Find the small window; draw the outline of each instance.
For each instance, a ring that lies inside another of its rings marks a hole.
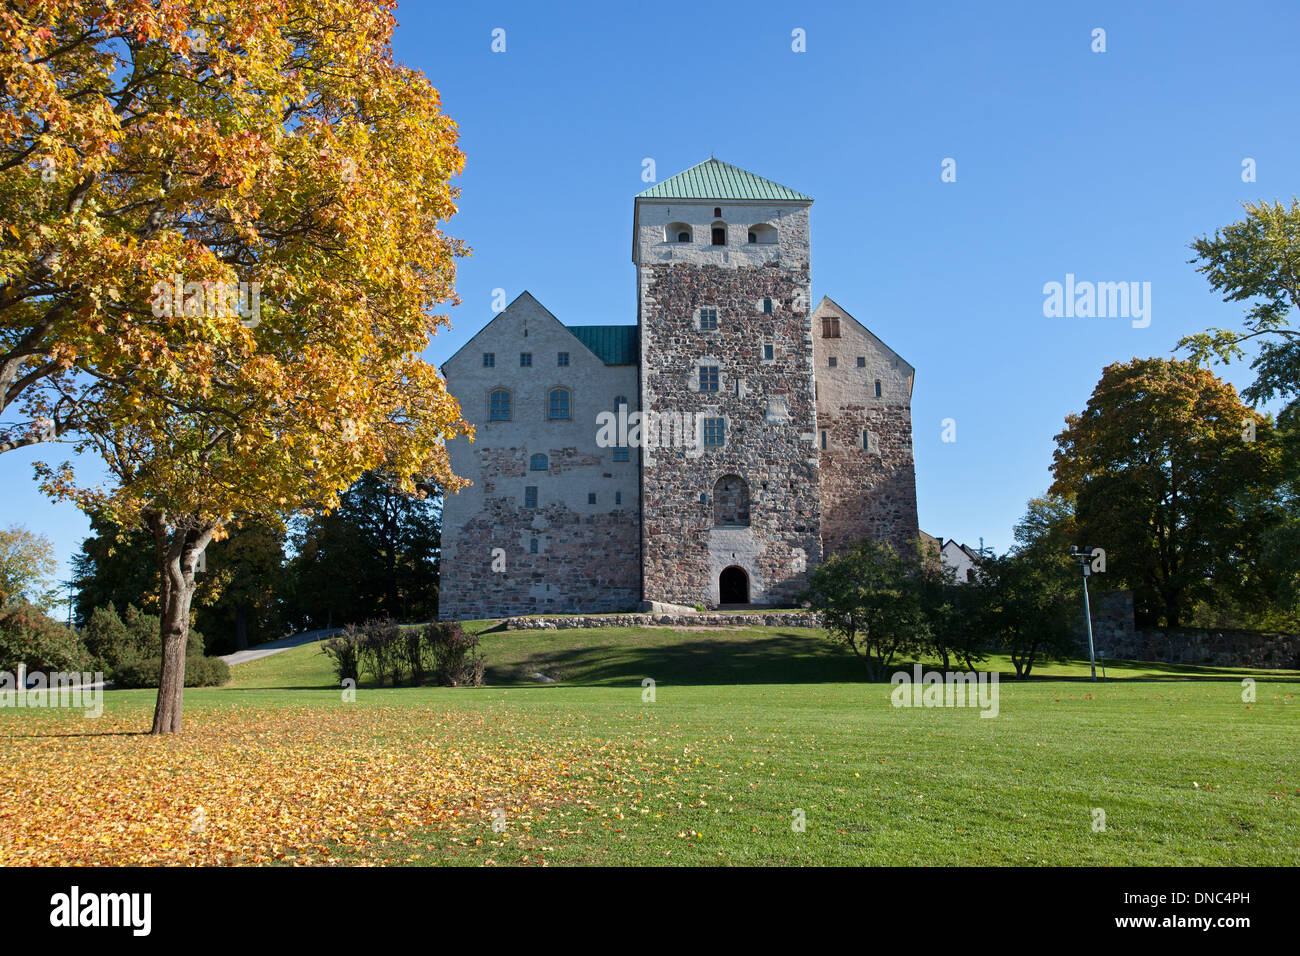
[[[597,497],[596,493],[588,493],[588,505],[595,505],[597,502]]]
[[[520,352],[520,367],[532,367],[532,352]]]
[[[553,420],[569,420],[570,397],[568,389],[556,388],[549,393],[548,419]]]
[[[725,225],[715,224],[711,230],[711,244],[715,246],[722,246],[726,245],[726,230]]]
[[[699,367],[699,390],[702,392],[717,392],[719,389],[719,371],[717,366],[711,366],[705,365]]]
[[[859,355],[856,360],[856,364],[858,368],[865,368],[865,357]]]
[[[494,390],[490,397],[490,421],[511,421],[511,397],[509,392],[505,390]]]
[[[824,316],[822,320],[822,325],[823,329],[822,334],[823,338],[840,338],[840,325],[838,316]]]
[[[548,471],[548,457],[544,454],[533,454],[530,459],[530,471]]]
[[[725,443],[725,420],[721,418],[705,418],[703,424],[703,444],[707,447],[722,447]]]
[[[765,297],[762,301],[762,309],[763,313],[768,314],[772,313],[774,309],[773,299],[769,297]]]
[[[566,367],[569,365],[570,357],[570,353],[566,351],[557,353],[557,365],[561,367]]]
[[[862,446],[864,450],[869,450],[870,446],[870,432],[865,430],[862,433]]]
[[[721,218],[722,215],[722,211],[720,207],[715,207],[714,214],[715,218]]]
[[[665,228],[665,240],[669,242],[690,243],[693,237],[691,226],[689,224],[681,222],[669,222]]]
[[[534,538],[530,540],[529,552],[536,555],[539,551],[538,540]]]
[[[763,345],[763,360],[770,361],[774,360],[774,345],[769,343]]]
[[[482,365],[486,368],[495,368],[495,353],[489,352],[484,352],[482,358]]]
[[[614,446],[613,453],[613,461],[618,462],[628,462],[630,459],[630,446],[622,445]]]
[[[718,314],[716,308],[701,308],[699,315],[699,326],[702,331],[712,331],[717,329],[718,325]]]
[[[620,491],[615,491],[615,505],[621,505],[622,500],[622,496]]]
[[[538,490],[537,486],[527,486],[525,489],[525,508],[534,509],[538,508]]]
[[[820,446],[823,451],[827,448],[827,432],[824,430],[822,430],[820,436]]]
[[[880,380],[875,380],[875,397],[879,398],[882,397],[882,384]]]
[[[837,356],[828,356],[828,367],[834,368],[837,367]]]

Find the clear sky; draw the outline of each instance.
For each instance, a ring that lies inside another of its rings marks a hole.
[[[399,7],[396,56],[427,73],[460,128],[467,159],[460,213],[447,227],[475,250],[460,266],[452,330],[439,333],[426,357],[442,362],[490,319],[493,290],[530,291],[566,325],[636,322],[630,219],[647,157],[662,180],[712,155],[812,196],[812,301],[828,294],[917,368],[912,415],[921,527],[933,534],[1004,550],[1027,499],[1046,491],[1053,441],[1066,414],[1082,408],[1105,365],[1137,356],[1168,355],[1182,334],[1240,320],[1241,306],[1222,303],[1188,262],[1190,239],[1238,219],[1242,200],[1288,198],[1299,191],[1300,126],[1295,123],[1300,61],[1295,51],[1300,5],[1292,2],[1135,3],[743,3],[437,4],[408,0]],[[0,457],[0,515],[51,536],[63,561],[77,548],[88,524],[74,507],[44,501],[30,477],[32,460],[66,458],[63,449],[18,451]],[[1081,281],[1150,283],[1150,325],[1138,329],[1128,318],[1046,318],[1043,286],[1069,274]],[[1239,387],[1250,380],[1246,365],[1223,373]],[[943,419],[956,420],[956,442],[942,442]],[[505,53],[492,52],[493,29],[505,30]],[[956,182],[942,181],[944,159],[955,160]],[[796,28],[806,35],[806,53],[791,50]],[[1254,160],[1257,182],[1241,179],[1246,158]],[[1105,53],[1092,52],[1097,28],[1105,30]]]

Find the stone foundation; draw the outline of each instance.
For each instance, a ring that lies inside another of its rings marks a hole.
[[[773,614],[752,613],[732,614],[627,614],[596,616],[550,617],[514,617],[503,620],[504,628],[515,630],[538,630],[579,628],[664,626],[681,627],[751,627],[755,626],[778,627],[822,627],[822,620],[820,614],[797,612]]]

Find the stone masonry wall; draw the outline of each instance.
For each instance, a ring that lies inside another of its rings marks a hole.
[[[919,534],[910,406],[914,369],[834,302],[824,298],[811,317],[817,402],[818,447],[821,472],[821,531],[823,548],[827,556],[847,549],[863,540],[890,543],[901,550],[910,549]],[[825,337],[822,319],[828,315],[838,320],[839,337]],[[881,396],[875,395],[877,381],[881,387]]]
[[[448,444],[453,472],[472,480],[472,486],[445,499],[439,616],[444,620],[473,619],[512,614],[630,610],[638,607],[640,595],[637,456],[616,462],[613,449],[598,444],[597,415],[615,409],[615,398],[625,396],[634,409],[637,383],[635,366],[607,366],[530,295],[524,292],[443,366],[450,392],[459,400],[464,415],[477,429],[473,444],[461,437]],[[550,420],[548,393],[557,386],[570,390],[570,419]],[[490,394],[498,388],[510,391],[511,420],[490,421]],[[546,454],[546,470],[531,470],[531,457]],[[526,507],[529,487],[537,488],[537,508]],[[524,352],[532,357],[528,366],[520,362]],[[568,356],[568,365],[560,365],[560,352]],[[490,365],[484,362],[485,352],[495,357]]]
[[[750,603],[789,604],[805,589],[806,570],[820,561],[818,469],[812,440],[814,420],[807,304],[808,263],[786,268],[774,261],[756,267],[715,264],[642,264],[641,337],[642,408],[662,412],[701,412],[726,421],[726,446],[690,452],[680,449],[658,449],[643,455],[642,492],[644,599],[687,605],[718,603],[720,571],[735,564],[750,576]],[[749,486],[750,518],[748,527],[714,527],[712,497],[717,479],[730,473],[745,479]],[[698,367],[703,361],[720,367],[717,392],[700,392]],[[707,306],[719,311],[716,331],[701,331],[697,326],[698,309]],[[763,361],[764,343],[774,345],[774,360]],[[761,312],[764,297],[774,300],[773,313]]]

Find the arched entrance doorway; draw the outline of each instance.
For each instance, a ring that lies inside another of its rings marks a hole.
[[[726,568],[721,572],[719,582],[719,604],[746,604],[750,603],[749,592],[749,579],[747,573],[741,568],[737,566],[731,566]]]

